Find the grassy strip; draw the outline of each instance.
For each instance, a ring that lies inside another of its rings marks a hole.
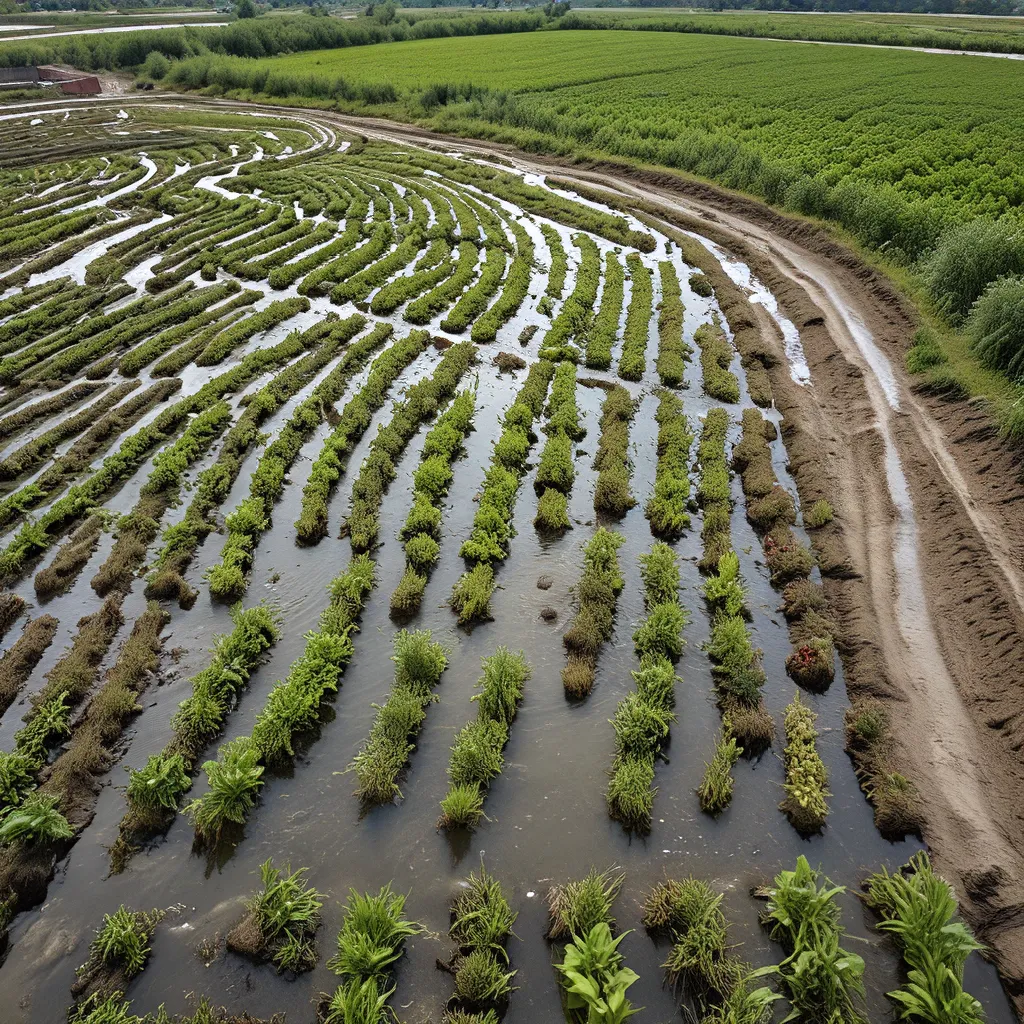
[[[751,983],[757,975],[731,952],[732,947],[728,945],[726,921],[721,909],[723,897],[702,880],[690,876],[681,880],[672,879],[656,884],[644,901],[643,925],[653,937],[668,936],[672,941],[672,948],[663,966],[669,986],[696,995],[704,1024],[714,1021],[729,1021],[733,1024],[764,1024],[771,1017],[771,1003],[781,998],[766,987],[754,989]],[[728,1008],[742,1006],[742,1011],[729,1014]]]
[[[659,266],[662,291],[662,298],[658,320],[659,344],[656,367],[661,383],[667,387],[678,388],[684,385],[685,364],[692,350],[683,339],[683,326],[684,308],[681,297],[681,288],[675,268],[671,262],[661,262]]]
[[[442,828],[474,828],[484,814],[483,805],[491,781],[499,775],[504,765],[503,750],[508,741],[510,729],[523,697],[524,685],[532,673],[522,651],[515,653],[501,645],[492,656],[483,659],[483,675],[477,684],[481,692],[471,699],[477,703],[477,717],[458,732],[452,748],[448,770],[449,789],[441,804],[441,816],[437,825]]]
[[[605,258],[604,286],[601,295],[600,307],[588,332],[585,353],[586,367],[605,370],[610,369],[612,349],[618,337],[622,309],[624,298],[624,271],[621,263],[614,253],[608,252]]]
[[[624,965],[624,958],[617,948],[626,933],[613,937],[615,922],[610,911],[621,887],[623,876],[591,871],[585,878],[552,887],[547,895],[550,915],[549,939],[567,938],[563,962],[555,964],[564,993],[567,1020],[600,1020],[613,1007],[618,1020],[623,1021],[639,1011],[631,1006],[625,993],[640,977]]]
[[[374,412],[383,405],[389,390],[403,370],[430,344],[427,332],[415,331],[386,348],[373,362],[366,382],[357,394],[346,403],[331,434],[326,438],[303,490],[300,518],[295,522],[298,544],[317,543],[327,532],[329,499],[344,470],[345,459],[369,426]],[[389,325],[378,324],[361,343],[376,350],[394,331]]]
[[[716,315],[713,323],[705,323],[696,330],[694,338],[699,348],[703,390],[709,397],[728,403],[736,403],[740,400],[739,381],[729,369],[732,358],[733,350]]]
[[[830,794],[827,789],[828,772],[816,749],[817,732],[813,726],[817,716],[802,702],[798,691],[785,711],[784,725],[787,744],[784,751],[785,781],[783,787],[786,796],[779,805],[795,828],[804,835],[815,834],[823,829],[828,813],[826,799]]]
[[[527,457],[536,437],[532,431],[532,425],[541,412],[550,382],[555,370],[554,364],[543,359],[532,366],[515,400],[503,417],[501,433],[495,447],[485,479],[470,535],[460,548],[460,554],[471,566],[453,586],[451,604],[461,623],[489,618],[489,601],[494,589],[494,563],[502,561],[508,556],[510,540],[514,534],[512,522],[516,496],[527,467]]]
[[[135,377],[140,371],[181,342],[191,339],[197,333],[205,342],[222,328],[222,322],[227,314],[250,305],[263,296],[262,292],[254,290],[245,290],[228,301],[204,312],[184,323],[167,328],[129,351],[118,360],[117,369],[123,376]],[[188,363],[177,364],[176,360],[162,362],[163,371],[156,376],[168,375],[165,371],[175,366],[174,373]],[[197,346],[198,352],[203,350],[205,343],[201,348]]]
[[[158,536],[160,519],[178,499],[185,472],[203,455],[231,423],[233,411],[228,403],[221,401],[196,416],[177,440],[157,455],[152,470],[143,486],[139,500],[130,512],[119,518],[116,529],[117,539],[108,556],[91,581],[92,588],[102,597],[113,591],[124,595],[129,591],[136,572],[143,563],[149,545]]]
[[[48,418],[51,414],[63,411],[73,405],[108,387],[107,383],[89,383],[81,382],[53,396],[27,406],[0,420],[0,439],[6,438],[23,429],[38,420]]]
[[[346,220],[345,228],[341,235],[322,247],[293,262],[280,265],[272,270],[267,281],[272,289],[285,289],[302,277],[304,282],[317,272],[318,268],[333,266],[336,261],[342,259],[356,244],[362,236],[362,224],[360,218]]]
[[[548,407],[548,421],[545,428],[549,435],[541,454],[534,485],[539,497],[537,514],[534,523],[537,528],[552,533],[559,533],[571,527],[567,510],[568,499],[575,477],[573,462],[573,442],[582,439],[586,432],[581,424],[575,395],[577,382],[575,365],[568,360],[558,364],[555,370]]]
[[[0,715],[6,712],[53,640],[59,623],[54,616],[44,614],[27,622],[21,634],[0,659]]]
[[[479,875],[471,872],[462,892],[453,900],[449,935],[458,948],[448,964],[437,963],[454,975],[455,994],[452,999],[459,1008],[448,1013],[444,1019],[447,1024],[484,1024],[498,1019],[496,1013],[506,1005],[513,989],[511,983],[517,972],[507,970],[509,958],[506,946],[518,915],[511,908],[498,881],[487,873],[482,863]]]
[[[0,325],[0,355],[6,356],[19,351],[27,351],[41,339],[66,329],[71,329],[82,316],[94,313],[98,307],[108,306],[134,292],[127,286],[114,288],[107,291],[97,288],[84,288],[65,280],[65,286],[56,295],[41,296],[42,300],[38,306],[17,312],[9,319]]]
[[[547,224],[541,223],[541,231],[550,253],[551,260],[545,292],[546,297],[556,300],[561,298],[564,288],[568,265],[567,255],[559,234],[556,229]]]
[[[166,377],[178,375],[201,354],[214,337],[240,323],[249,311],[243,308],[229,312],[224,318],[200,330],[186,341],[178,345],[156,362],[151,371],[151,377]]]
[[[412,505],[400,534],[406,558],[405,572],[391,596],[390,608],[393,615],[409,615],[419,608],[430,570],[439,558],[442,514],[442,500],[447,494],[454,475],[452,465],[464,450],[464,440],[472,427],[476,398],[475,391],[466,390],[458,395],[427,434],[421,456],[420,464],[413,477]]]
[[[563,686],[567,697],[579,700],[589,694],[593,686],[598,655],[601,648],[611,637],[618,594],[624,585],[615,550],[626,540],[623,535],[600,527],[584,548],[584,568],[576,588],[578,610],[568,630],[562,638],[567,654],[567,661],[562,673]]]
[[[673,550],[662,542],[655,542],[649,554],[641,557],[641,574],[644,584],[644,599],[647,616],[633,635],[634,646],[640,661],[640,671],[632,673],[636,688],[619,703],[612,723],[615,734],[615,752],[606,796],[610,815],[631,831],[646,835],[650,830],[653,801],[657,791],[653,786],[656,762],[668,737],[674,715],[676,675],[673,666],[681,655],[684,643],[682,633],[689,617],[679,603],[679,569]]]
[[[106,515],[98,511],[90,515],[70,536],[60,547],[50,564],[36,573],[33,584],[37,597],[46,600],[70,590],[81,571],[90,559],[98,544],[108,520]]]
[[[227,933],[226,942],[227,949],[244,955],[257,962],[272,962],[280,972],[300,973],[315,968],[318,957],[315,936],[321,922],[320,912],[325,894],[317,892],[302,878],[305,868],[292,872],[289,864],[282,870],[274,868],[272,859],[268,859],[260,867],[262,887],[248,900],[245,916]]]
[[[138,381],[120,383],[76,415],[65,418],[53,427],[20,447],[0,461],[0,480],[13,480],[41,465],[56,449],[61,442],[76,436],[96,422],[98,418],[116,405],[139,386]]]
[[[344,334],[334,335],[338,322],[330,317],[306,332],[294,332],[280,344],[267,352],[276,358],[267,361],[268,366],[283,362],[308,349],[312,351],[278,374],[251,397],[243,414],[225,437],[216,461],[198,477],[193,497],[182,521],[165,530],[163,537],[164,545],[156,558],[146,591],[147,596],[157,598],[177,598],[183,608],[191,607],[198,593],[185,582],[184,575],[203,539],[215,529],[208,517],[226,498],[248,454],[262,440],[261,425],[336,356]],[[356,342],[342,358],[354,358],[361,342]]]
[[[331,301],[339,303],[348,301],[363,302],[373,290],[379,287],[415,260],[424,247],[423,231],[419,230],[403,239],[397,247],[381,259],[336,286],[331,293]]]
[[[221,362],[237,348],[240,344],[309,309],[309,300],[301,297],[275,301],[265,309],[248,316],[243,320],[212,338],[205,348],[196,358],[196,365],[201,366],[215,365]]]
[[[907,979],[900,988],[887,994],[905,1018],[924,1021],[945,1019],[964,1024],[980,1024],[985,1018],[981,1003],[963,989],[964,963],[972,953],[984,949],[964,923],[957,919],[958,905],[952,886],[933,871],[927,853],[919,852],[897,873],[890,875],[884,867],[866,880],[866,902],[881,918],[876,929],[891,936],[899,949],[907,971]]]
[[[448,348],[431,376],[419,381],[409,388],[403,400],[395,403],[389,423],[381,426],[371,444],[352,489],[352,502],[346,526],[353,552],[369,551],[376,543],[379,532],[379,516],[384,494],[396,474],[395,463],[417,431],[421,423],[434,414],[443,403],[454,394],[459,383],[476,358],[476,349],[472,342],[465,341]]]
[[[691,521],[688,509],[690,504],[689,453],[693,440],[688,421],[683,411],[683,404],[676,395],[666,391],[660,395],[656,419],[658,425],[656,474],[653,491],[645,507],[645,515],[649,521],[653,535],[670,540],[678,539],[689,528]]]
[[[316,725],[323,703],[337,690],[340,679],[354,651],[352,636],[365,603],[376,582],[374,562],[366,555],[355,556],[347,567],[327,588],[331,599],[320,617],[318,630],[307,632],[303,654],[292,664],[286,679],[274,685],[250,735],[240,737],[219,748],[217,759],[203,764],[210,785],[206,793],[186,806],[200,843],[216,844],[226,824],[242,825],[248,818],[264,783],[262,775],[267,766],[280,766],[295,756],[294,738]]]
[[[860,1007],[864,996],[863,976],[864,963],[862,958],[842,948],[843,932],[840,923],[840,909],[834,898],[846,890],[825,879],[818,885],[819,875],[801,854],[793,871],[781,871],[764,893],[769,901],[762,917],[773,939],[781,943],[787,955],[774,969],[782,984],[793,1011],[803,1020],[841,1020],[850,1024],[862,1024],[866,1019]]]
[[[368,738],[348,769],[354,771],[358,780],[356,794],[366,804],[381,804],[402,797],[397,781],[405,769],[417,735],[426,717],[426,708],[435,700],[434,689],[448,664],[447,652],[441,644],[432,640],[430,630],[410,632],[403,630],[395,635],[392,660],[396,665],[394,682],[387,700],[379,709]]]
[[[600,251],[594,240],[584,234],[577,234],[572,238],[582,254],[573,289],[542,340],[540,351],[541,359],[578,361],[579,351],[569,343],[574,340],[585,338],[593,318],[593,311],[596,305],[601,273]]]
[[[618,367],[618,376],[630,381],[640,381],[646,369],[646,354],[649,338],[649,327],[653,304],[653,286],[651,272],[636,253],[628,253],[626,259],[632,287],[630,302],[628,307],[622,347]]]
[[[175,816],[181,799],[191,785],[191,774],[203,749],[223,728],[224,721],[250,677],[279,636],[277,616],[262,604],[244,610],[237,604],[231,611],[234,628],[231,634],[217,638],[209,664],[191,679],[191,694],[180,706],[171,721],[173,737],[161,752],[150,757],[143,768],[130,771],[126,794],[127,810],[120,823],[118,837],[111,849],[111,870],[119,874],[137,849],[137,843],[166,829]]]
[[[471,332],[471,340],[477,343],[487,343],[494,340],[498,329],[516,314],[528,292],[535,251],[533,243],[529,235],[518,222],[512,221],[511,226],[516,242],[515,255],[509,269],[501,294],[496,302],[474,322]]]
[[[403,956],[405,939],[425,931],[423,925],[404,919],[405,896],[392,891],[389,882],[377,894],[350,892],[337,942],[337,954],[327,962],[327,967],[343,979],[329,1001],[324,999],[318,1012],[323,1024],[356,1024],[363,1021],[374,1024],[389,1018],[387,1002],[396,987],[387,988],[392,966]]]
[[[275,439],[264,451],[250,480],[249,494],[227,518],[225,523],[228,533],[219,563],[209,566],[204,576],[209,582],[211,596],[216,600],[233,602],[241,598],[249,586],[246,575],[251,567],[256,543],[269,526],[273,507],[284,488],[286,475],[298,456],[302,447],[324,420],[327,410],[339,399],[348,383],[369,357],[369,346],[351,348],[334,368],[296,408]],[[332,326],[331,337],[334,344],[345,344],[365,326],[366,320],[358,314]]]

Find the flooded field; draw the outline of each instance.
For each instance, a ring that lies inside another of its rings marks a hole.
[[[350,892],[405,892],[405,917],[421,925],[372,976],[398,1020],[525,1023],[562,1018],[564,941],[550,941],[549,892],[596,869],[624,876],[612,911],[637,1021],[782,1019],[782,1005],[717,1017],[732,993],[769,986],[801,1008],[785,935],[762,924],[765,889],[803,857],[838,887],[843,948],[865,961],[836,1017],[811,1000],[801,1020],[889,1020],[909,962],[860,895],[873,872],[897,870],[921,850],[911,786],[871,750],[886,724],[849,713],[838,631],[821,586],[833,495],[800,501],[769,372],[783,365],[792,386],[816,388],[796,327],[748,265],[704,237],[604,205],[600,198],[477,156],[369,140],[318,119],[153,106],[37,109],[0,120],[0,383],[0,706],[2,883],[7,941],[0,979],[4,1022],[58,1022],[78,998],[90,1024],[136,1018],[98,1015],[128,999],[132,1015],[186,1013],[203,994],[233,1015],[342,1022],[389,1020],[384,1010],[317,1006],[363,976],[330,963]],[[448,933],[452,903],[483,864],[518,915],[506,945],[514,989],[492,999],[452,1000],[461,963]],[[240,951],[237,930],[266,860],[305,874],[323,897],[316,943],[285,969]],[[693,964],[670,985],[663,964],[685,934],[649,934],[651,889],[694,876],[719,894],[728,936],[709,957],[730,968],[716,990]],[[144,966],[71,990],[104,914],[161,909]],[[913,508],[897,452],[883,453],[901,532],[899,604],[922,660],[938,646],[922,623]],[[994,967],[971,951],[962,978],[987,1021],[1015,1019]],[[473,698],[500,665],[520,680],[511,702]],[[781,363],[742,312],[760,304],[777,327]],[[899,411],[879,365],[878,420]],[[866,336],[864,358],[886,361]]]

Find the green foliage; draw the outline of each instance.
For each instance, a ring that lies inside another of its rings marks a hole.
[[[629,987],[640,979],[636,973],[623,966],[623,958],[617,947],[628,932],[613,939],[608,923],[600,921],[582,938],[573,933],[573,941],[566,945],[564,961],[555,965],[561,975],[566,994],[566,1005],[569,1010],[586,1011],[588,1021],[598,1024],[619,1024],[640,1011],[631,1006],[625,994]]]
[[[666,387],[678,388],[684,385],[685,365],[691,350],[683,338],[683,323],[684,309],[681,297],[681,289],[675,268],[671,262],[661,262],[659,267],[662,290],[662,300],[658,320],[659,344],[656,368],[661,382]]]
[[[702,811],[716,815],[730,803],[734,784],[732,769],[742,752],[735,737],[720,734],[716,740],[715,752],[710,762],[705,762],[705,770],[697,792]]]
[[[151,951],[149,943],[157,925],[164,915],[162,911],[156,910],[151,912],[131,911],[122,905],[112,914],[104,915],[103,922],[91,944],[89,961],[78,971],[82,975],[95,966],[104,965],[110,968],[119,968],[128,979],[139,973],[144,967]]]
[[[602,923],[614,928],[615,922],[611,915],[611,909],[624,881],[624,876],[610,871],[600,872],[592,869],[584,878],[553,886],[548,893],[548,904],[550,915],[549,939],[556,940],[571,936],[589,935],[593,928]]]
[[[828,524],[834,519],[834,513],[831,505],[826,499],[822,498],[814,502],[803,518],[804,525],[808,528],[812,529],[816,529]]]
[[[907,979],[901,988],[889,993],[899,1009],[900,1017],[935,1024],[979,1024],[984,1018],[981,1003],[962,988],[964,964],[972,953],[984,949],[966,925],[957,918],[958,905],[951,886],[933,871],[927,853],[922,852],[914,855],[899,873],[890,875],[885,868],[868,878],[866,902],[882,917],[877,929],[891,935],[900,950],[908,971]]]
[[[863,980],[864,963],[862,958],[841,948],[840,909],[834,898],[845,891],[843,887],[833,886],[826,878],[819,888],[818,875],[801,854],[794,870],[779,872],[768,892],[768,901],[764,919],[773,938],[781,943],[788,954],[780,964],[759,971],[754,975],[775,974],[779,976],[795,1015],[818,1020],[840,1019],[853,1022],[865,1020],[859,1006],[864,994]]]
[[[564,493],[552,487],[545,487],[538,500],[537,511],[534,520],[534,524],[538,529],[554,533],[559,533],[572,528],[568,513],[568,499]]]
[[[1002,278],[989,285],[971,309],[967,329],[973,350],[984,366],[1001,371],[1014,381],[1024,381],[1024,276]],[[1024,271],[1024,241],[1022,241],[1021,270]]]
[[[505,945],[518,915],[511,908],[498,881],[481,865],[480,874],[471,873],[467,881],[465,890],[456,898],[452,910],[453,921],[448,933],[461,949],[493,951],[507,960]]]
[[[191,817],[197,838],[208,843],[216,843],[220,838],[223,828],[229,822],[242,825],[253,805],[262,784],[263,766],[259,764],[260,752],[249,737],[241,737],[222,747],[218,760],[207,761],[203,766],[208,778],[209,789],[201,798],[193,800],[184,810]]]
[[[475,621],[483,621],[491,619],[489,601],[495,587],[494,567],[486,561],[482,561],[463,573],[453,587],[450,606],[458,613],[460,625]]]
[[[455,975],[456,994],[459,998],[472,1005],[477,1005],[501,1002],[506,1000],[513,990],[511,982],[517,972],[506,972],[494,953],[488,949],[475,949],[464,957],[460,958]]]
[[[21,803],[6,814],[0,824],[0,845],[33,846],[52,843],[72,838],[74,833],[68,822],[58,809],[56,798],[35,791],[28,794]]]
[[[739,401],[740,396],[738,379],[729,369],[733,354],[733,350],[716,315],[714,323],[706,323],[697,329],[694,336],[700,350],[700,359],[704,391],[711,397],[724,402],[735,403]]]
[[[430,631],[402,631],[395,635],[392,660],[395,664],[395,678],[387,702],[376,708],[378,712],[366,743],[353,760],[351,767],[358,779],[357,795],[367,803],[383,803],[401,796],[397,781],[407,762],[414,745],[410,741],[418,732],[426,715],[426,709],[435,698],[433,690],[447,666],[447,653],[441,644],[432,640]]]
[[[157,812],[176,810],[181,795],[189,789],[190,781],[183,756],[179,753],[151,755],[143,769],[131,773],[126,795],[130,803],[141,810]]]
[[[606,370],[610,368],[612,351],[618,335],[619,325],[624,298],[624,273],[622,265],[614,253],[608,252],[605,257],[604,282],[601,295],[601,303],[587,336],[585,363],[590,368]]]
[[[618,367],[618,375],[625,380],[640,381],[646,369],[646,351],[649,339],[649,328],[653,302],[653,288],[651,272],[636,253],[628,253],[626,259],[631,281],[631,299],[628,307],[622,347]]]
[[[422,926],[404,917],[405,895],[393,892],[389,883],[375,894],[360,894],[353,889],[344,907],[344,918],[338,937],[338,953],[327,962],[327,967],[336,974],[360,982],[374,980],[380,983],[384,982],[391,967],[402,955],[405,939],[423,931]],[[348,1017],[341,1017],[342,1021],[348,1022]]]
[[[292,873],[289,864],[282,870],[274,867],[272,860],[268,859],[260,867],[262,888],[246,903],[263,942],[265,954],[282,970],[301,971],[315,967],[316,955],[313,940],[320,923],[320,911],[324,895],[311,887],[304,879],[305,868]]]
[[[680,537],[690,524],[688,509],[690,486],[688,471],[689,452],[693,439],[681,402],[677,396],[668,391],[661,393],[656,418],[659,426],[657,443],[658,459],[653,492],[644,511],[655,535],[671,540]]]

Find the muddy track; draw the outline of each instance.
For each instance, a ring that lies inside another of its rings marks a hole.
[[[764,338],[774,340],[779,362],[770,371],[800,494],[826,494],[837,511],[837,525],[822,533],[828,545],[825,588],[845,630],[844,662],[851,699],[881,699],[889,709],[895,743],[893,762],[914,782],[922,799],[925,836],[941,869],[957,886],[966,914],[992,950],[1019,1012],[1024,1011],[1024,817],[1019,798],[1024,775],[1024,493],[1021,452],[1001,442],[994,424],[981,406],[915,392],[902,357],[917,324],[916,312],[892,284],[817,226],[778,213],[754,200],[664,172],[644,171],[610,163],[584,166],[532,157],[506,147],[444,136],[393,122],[273,106],[258,108],[401,143],[502,159],[518,168],[612,190],[621,204],[711,239],[749,265],[798,328],[814,384],[804,389],[789,378],[779,330],[763,306],[751,303],[750,312]],[[183,105],[254,109],[254,105],[180,98]],[[165,96],[123,98],[118,102],[180,102]]]

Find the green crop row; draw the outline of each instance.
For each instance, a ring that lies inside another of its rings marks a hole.
[[[631,296],[626,318],[622,347],[618,367],[618,375],[625,380],[640,381],[646,369],[646,353],[649,337],[649,327],[653,303],[653,288],[651,272],[636,253],[628,253],[626,259],[631,281]]]
[[[191,693],[181,704],[171,721],[173,737],[161,752],[150,756],[143,768],[130,771],[126,793],[127,811],[120,821],[118,838],[111,849],[111,865],[114,872],[120,872],[135,851],[137,842],[166,828],[176,814],[181,799],[191,786],[191,774],[203,749],[222,730],[224,721],[250,677],[280,635],[276,614],[261,604],[245,610],[237,604],[231,611],[234,627],[231,633],[217,639],[209,664],[190,679]]]
[[[273,271],[307,251],[324,245],[334,238],[337,232],[337,223],[332,221],[317,224],[314,229],[289,245],[276,250],[260,259],[252,259],[239,265],[234,271],[238,277],[252,281],[266,281]]]
[[[664,542],[655,542],[650,552],[640,558],[647,616],[634,633],[633,642],[640,661],[640,671],[632,673],[636,688],[619,703],[612,722],[615,735],[615,751],[607,794],[609,813],[629,830],[644,834],[649,833],[655,790],[653,784],[656,760],[667,741],[674,716],[676,675],[673,665],[682,653],[684,641],[681,633],[689,618],[678,602],[679,568],[673,551]]]
[[[240,344],[310,308],[308,298],[298,297],[273,302],[265,309],[247,316],[244,320],[213,337],[195,360],[198,366],[216,365],[221,362],[237,348]]]
[[[716,570],[722,555],[732,550],[731,535],[731,515],[732,505],[729,470],[725,450],[729,421],[727,412],[719,406],[709,410],[703,424],[697,454],[699,476],[697,499],[703,511],[701,533],[703,553],[698,565],[704,573]]]
[[[347,220],[343,233],[320,248],[293,262],[283,264],[274,268],[269,275],[268,281],[272,289],[283,289],[288,287],[301,277],[303,282],[320,268],[333,264],[335,260],[340,260],[353,248],[362,236],[362,222],[357,219]]]
[[[387,700],[379,708],[367,741],[353,760],[351,770],[355,772],[358,782],[356,791],[361,800],[370,804],[384,803],[401,796],[398,780],[406,766],[417,735],[426,717],[426,709],[434,700],[434,690],[448,664],[447,652],[441,644],[432,640],[430,630],[410,632],[402,630],[394,638],[395,679]]]
[[[416,331],[391,345],[374,360],[365,385],[344,407],[332,433],[326,438],[303,490],[300,517],[295,523],[298,544],[315,544],[327,533],[328,505],[332,492],[344,470],[343,462],[370,424],[373,413],[383,405],[389,390],[402,371],[429,346],[429,336],[426,332]],[[367,346],[379,347],[394,332],[390,325],[379,323],[364,341]]]
[[[518,222],[513,221],[511,225],[516,240],[515,255],[510,267],[501,294],[496,302],[476,320],[472,327],[471,338],[474,342],[483,343],[493,341],[499,328],[516,314],[528,292],[534,257],[534,247],[529,235]]]
[[[683,325],[684,309],[681,297],[681,288],[675,268],[671,262],[663,262],[659,264],[662,292],[662,299],[658,321],[659,344],[656,368],[663,386],[677,388],[683,386],[685,365],[691,350],[683,338]]]
[[[479,280],[465,291],[440,324],[441,329],[457,334],[463,332],[485,310],[492,295],[496,292],[504,274],[506,263],[506,253],[495,245],[488,245]]]
[[[479,253],[476,243],[463,240],[458,247],[458,257],[453,272],[429,291],[410,303],[403,315],[404,320],[414,324],[426,324],[436,315],[447,308],[460,296],[476,275],[476,269]]]
[[[322,263],[303,278],[298,287],[301,295],[321,295],[330,291],[332,301],[340,302],[345,300],[339,284],[329,288],[334,282],[344,283],[348,278],[372,263],[388,251],[394,240],[394,230],[389,221],[382,221],[374,224],[364,245],[346,250],[338,257],[326,263]],[[289,269],[287,266],[280,268],[278,272]],[[321,253],[328,251],[329,245]]]
[[[448,829],[459,827],[473,829],[482,817],[485,797],[490,784],[500,773],[504,765],[503,750],[508,741],[510,729],[522,700],[525,682],[531,677],[531,669],[522,651],[516,653],[501,645],[491,657],[482,659],[483,674],[477,685],[480,692],[471,699],[477,703],[477,717],[457,733],[452,747],[448,770],[449,789],[441,804],[440,827]]]
[[[653,491],[645,508],[645,514],[649,521],[652,533],[656,536],[671,539],[679,538],[690,527],[689,503],[690,499],[689,454],[693,438],[681,401],[673,393],[665,391],[661,394],[655,418],[658,424],[657,451],[658,457]]]
[[[605,259],[604,285],[601,296],[601,303],[587,336],[586,354],[585,358],[586,364],[590,368],[606,370],[610,368],[612,350],[618,337],[620,320],[624,298],[624,271],[621,263],[614,253],[608,252]]]
[[[0,354],[6,355],[21,349],[62,328],[75,324],[82,316],[90,313],[99,307],[107,306],[133,293],[128,286],[112,289],[108,292],[98,289],[70,286],[53,297],[45,298],[38,306],[15,314],[0,326]]]
[[[410,387],[402,401],[395,403],[390,421],[379,428],[352,488],[352,504],[346,524],[353,552],[366,551],[376,544],[379,531],[379,516],[384,494],[396,474],[395,464],[423,421],[432,416],[454,394],[459,383],[476,358],[476,349],[472,342],[465,341],[448,348],[433,373]]]
[[[471,532],[460,548],[460,556],[473,565],[454,585],[451,602],[462,623],[489,617],[489,600],[494,588],[494,563],[507,557],[511,538],[514,534],[512,521],[517,492],[526,468],[527,455],[536,438],[531,427],[540,413],[556,366],[548,361],[542,360],[532,365],[522,388],[503,417],[501,434],[495,446],[490,465],[486,473]]]
[[[472,428],[476,397],[473,391],[467,390],[457,395],[426,436],[419,466],[413,477],[412,506],[400,533],[406,559],[406,570],[391,597],[390,606],[393,614],[406,615],[418,609],[428,578],[428,573],[439,557],[443,498],[448,492],[453,476],[452,463],[462,453],[465,437]]]
[[[240,737],[219,748],[217,760],[203,764],[210,784],[207,792],[184,808],[191,817],[199,840],[215,844],[225,824],[243,825],[247,819],[263,784],[262,771],[267,766],[280,766],[295,756],[294,737],[312,728],[318,720],[324,700],[337,691],[340,679],[354,652],[352,637],[364,605],[376,582],[376,567],[367,554],[354,557],[346,568],[327,588],[331,599],[320,617],[319,628],[306,634],[303,652],[290,668],[286,679],[273,686],[249,736]]]
[[[613,385],[608,388],[601,412],[600,433],[593,467],[598,471],[594,495],[594,507],[597,512],[620,518],[637,503],[630,490],[630,479],[632,466],[629,456],[629,425],[635,413],[635,404],[629,392],[620,385]]]
[[[251,397],[244,412],[225,437],[216,461],[199,475],[191,501],[182,520],[163,532],[163,546],[155,559],[146,590],[147,597],[177,598],[182,607],[190,608],[198,594],[185,581],[183,575],[203,540],[215,528],[208,517],[227,497],[246,457],[261,440],[260,426],[335,357],[344,335],[334,333],[340,322],[332,316],[305,332],[293,332],[280,344],[268,350],[258,350],[243,359],[242,364],[268,369],[287,362],[309,349],[309,353],[279,373]]]
[[[415,264],[413,273],[409,275],[401,275],[383,286],[374,296],[370,304],[371,311],[376,315],[388,315],[405,302],[433,288],[454,273],[455,264],[449,260],[452,251],[449,243],[443,239],[437,239],[431,243],[423,257]]]
[[[599,527],[584,549],[584,567],[575,591],[578,609],[568,630],[562,638],[567,654],[567,661],[562,673],[563,686],[567,697],[578,699],[588,696],[593,686],[600,648],[611,638],[618,595],[624,584],[615,550],[625,541],[624,535]]]
[[[551,259],[545,291],[545,295],[550,298],[556,300],[561,298],[564,288],[568,267],[567,255],[558,231],[549,224],[541,223],[541,231],[550,253]]]
[[[729,369],[733,354],[733,350],[716,314],[714,323],[705,323],[696,330],[694,337],[700,351],[700,360],[704,392],[711,397],[724,402],[735,403],[740,399],[739,383],[737,377]]]
[[[573,289],[541,342],[541,356],[552,360],[569,359],[575,362],[578,358],[578,351],[569,344],[572,340],[585,338],[596,305],[601,273],[600,251],[594,240],[584,234],[576,234],[573,239],[582,254]]]
[[[828,772],[816,748],[817,732],[813,726],[817,716],[803,703],[798,692],[785,711],[784,726],[787,743],[784,752],[785,780],[783,786],[785,796],[780,806],[794,827],[803,834],[819,833],[824,826],[828,812],[826,797],[830,795],[827,790]]]
[[[365,300],[370,292],[382,285],[390,278],[414,261],[423,249],[423,235],[420,230],[405,237],[397,247],[381,259],[336,286],[331,293],[331,300],[338,303],[348,301],[359,302]]]
[[[221,601],[236,601],[244,595],[248,585],[246,574],[251,567],[256,543],[269,526],[273,507],[283,490],[287,474],[300,452],[302,446],[322,423],[328,409],[339,399],[348,383],[368,359],[375,344],[355,346],[349,349],[334,368],[295,409],[277,436],[261,456],[250,480],[249,494],[225,520],[228,533],[219,562],[209,567],[203,576],[208,580],[211,597]],[[345,344],[366,325],[365,319],[357,314],[333,326],[331,333],[332,342]]]

